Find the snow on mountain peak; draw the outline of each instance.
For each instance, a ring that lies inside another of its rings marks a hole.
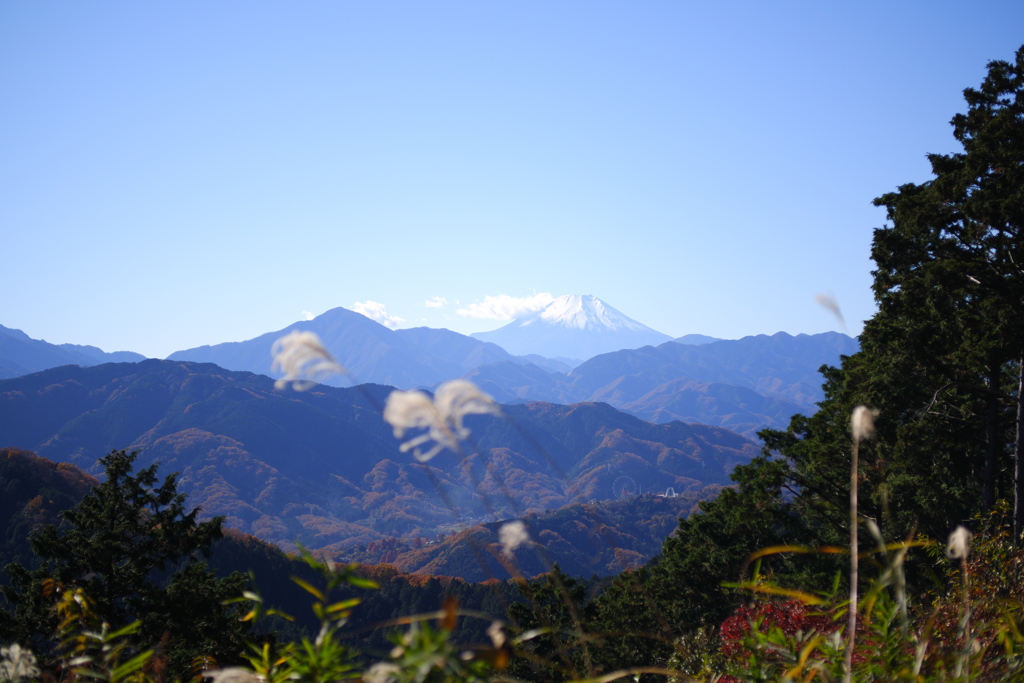
[[[595,329],[617,330],[622,329],[639,329],[641,326],[593,295],[563,295],[540,311],[538,317],[547,323],[580,330]]]
[[[559,297],[542,309],[516,319],[497,330],[472,334],[475,338],[495,343],[511,353],[520,355],[535,354],[551,358],[561,357],[583,359],[616,350],[663,343],[672,338],[632,319],[592,295],[565,295]]]

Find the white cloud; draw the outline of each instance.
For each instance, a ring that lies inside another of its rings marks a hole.
[[[514,297],[503,294],[495,296],[486,296],[483,302],[470,304],[457,310],[457,314],[464,317],[486,319],[509,320],[516,318],[528,313],[543,309],[556,298],[550,294],[545,292],[526,297]]]
[[[426,301],[424,305],[428,308],[444,308],[448,303],[446,297],[436,296]]]
[[[312,312],[304,310],[302,313],[305,320],[310,321],[308,320],[313,320],[315,316]]]
[[[390,315],[386,312],[384,304],[372,301],[356,302],[353,305],[353,310],[381,324],[393,329],[403,324],[405,320],[397,316]]]

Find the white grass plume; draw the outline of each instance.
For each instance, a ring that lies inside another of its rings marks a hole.
[[[857,623],[859,567],[858,556],[859,549],[858,536],[859,513],[858,508],[859,458],[859,446],[861,441],[872,437],[875,431],[874,419],[880,413],[860,404],[851,413],[851,429],[853,440],[851,463],[850,496],[850,595],[848,611],[847,644],[845,656],[844,683],[850,683],[852,679],[853,652],[855,647]]]
[[[879,411],[870,409],[863,405],[860,405],[855,408],[851,416],[851,430],[854,440],[858,442],[869,439],[873,436],[875,431],[874,418],[878,416]]]
[[[274,357],[272,369],[282,371],[285,375],[275,382],[275,389],[282,389],[291,384],[295,390],[305,390],[313,386],[321,379],[332,374],[345,374],[345,370],[325,348],[317,335],[313,332],[296,330],[278,339],[274,344],[272,351]]]
[[[396,438],[402,439],[408,429],[427,429],[425,433],[410,439],[401,445],[401,452],[412,450],[415,458],[422,463],[428,461],[445,448],[459,452],[459,442],[469,436],[469,431],[464,425],[464,417],[469,414],[484,414],[501,415],[500,409],[491,397],[467,380],[458,379],[447,382],[438,387],[433,400],[421,391],[394,391],[388,397],[383,416],[392,427]],[[433,447],[423,452],[419,447],[433,441]]]
[[[973,535],[968,529],[961,525],[956,528],[950,535],[948,539],[947,551],[947,556],[951,559],[967,560],[970,550],[970,542]]]
[[[971,680],[970,673],[970,655],[977,642],[973,639],[971,626],[972,610],[970,596],[970,568],[968,561],[970,550],[970,544],[973,534],[961,524],[949,535],[946,553],[949,558],[961,561],[962,583],[963,609],[958,629],[958,638],[963,639],[964,645],[963,650],[957,658],[953,676],[960,678],[962,673],[966,673],[965,680]]]
[[[499,649],[503,647],[507,641],[507,636],[504,630],[504,625],[499,621],[493,621],[486,631],[486,633],[490,638],[495,649]]]
[[[504,555],[511,557],[515,550],[528,541],[529,537],[524,524],[521,520],[513,520],[502,525],[499,531],[499,541],[502,547],[502,551]]]
[[[213,683],[264,683],[261,678],[251,671],[242,667],[229,667],[223,669],[208,671],[203,674],[203,677],[211,679]]]
[[[8,681],[15,683],[23,679],[28,680],[34,680],[38,678],[40,673],[36,658],[30,650],[22,648],[19,644],[15,643],[7,647],[0,648],[0,681]]]
[[[840,324],[844,331],[847,329],[844,317],[835,297],[831,294],[819,293],[815,298],[817,303],[832,313]]]
[[[395,683],[402,672],[400,667],[394,663],[386,662],[378,662],[369,668],[363,676],[362,680],[366,683]]]

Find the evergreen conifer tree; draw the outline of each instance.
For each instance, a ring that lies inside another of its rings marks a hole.
[[[880,410],[875,437],[859,446],[859,517],[873,519],[887,537],[898,541],[919,533],[939,539],[1001,498],[1016,497],[1016,540],[1024,530],[1024,227],[1024,46],[1012,62],[992,61],[981,88],[964,90],[968,111],[953,118],[954,136],[963,147],[962,153],[929,156],[935,178],[920,184],[906,184],[874,201],[887,209],[888,225],[875,230],[872,254],[875,264],[873,291],[880,310],[864,327],[859,353],[843,358],[840,367],[823,367],[825,397],[814,416],[794,416],[788,429],[761,431],[766,456],[736,470],[737,490],[727,491],[680,524],[676,534],[663,545],[662,556],[637,572],[623,574],[596,602],[592,631],[609,634],[621,626],[619,638],[605,638],[597,652],[603,670],[627,667],[651,653],[662,664],[674,648],[674,639],[703,625],[714,628],[739,597],[722,588],[723,582],[736,580],[749,553],[769,545],[841,546],[848,541],[851,453],[850,416],[855,407],[862,404]],[[824,555],[792,563],[776,558],[773,581],[820,589],[843,568]]]
[[[216,660],[236,661],[244,646],[242,637],[247,629],[221,602],[240,594],[245,581],[238,575],[219,580],[198,560],[221,535],[221,517],[197,523],[198,508],[186,512],[184,495],[178,492],[175,474],[158,481],[156,464],[132,474],[137,452],[114,451],[100,460],[106,478],[72,509],[64,511],[62,528],[47,524],[31,536],[31,547],[42,563],[33,570],[14,562],[6,568],[12,583],[0,589],[10,608],[0,612],[0,640],[29,644],[41,655],[54,651],[57,623],[53,608],[59,591],[80,587],[95,603],[98,617],[115,629],[140,620],[140,637],[149,646],[165,641],[164,652],[175,675],[187,674],[194,657],[209,657]]]

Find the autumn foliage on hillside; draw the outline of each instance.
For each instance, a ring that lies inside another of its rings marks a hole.
[[[8,561],[31,562],[32,558],[28,543],[30,533],[45,524],[59,523],[59,514],[74,505],[97,483],[96,479],[68,463],[55,463],[31,452],[15,448],[0,448],[0,520],[4,521],[4,533],[0,535],[0,557]]]
[[[405,453],[380,412],[389,387],[337,388],[318,386],[304,392],[277,389],[269,378],[196,363],[151,360],[138,363],[59,368],[0,382],[0,433],[12,444],[34,449],[43,457],[69,461],[88,472],[110,444],[140,451],[140,465],[159,463],[164,471],[179,472],[182,490],[207,516],[224,516],[225,526],[251,533],[293,552],[301,546],[343,553],[385,538],[434,539],[468,526],[557,509],[572,503],[617,499],[622,493],[612,486],[622,476],[632,477],[643,492],[708,496],[729,483],[729,470],[757,455],[757,443],[724,429],[680,423],[651,424],[601,403],[505,405],[502,416],[473,414],[466,419],[473,436],[461,458],[447,449],[428,462],[419,462]],[[653,553],[633,547],[626,549],[648,557]],[[399,558],[366,557],[366,562]],[[613,570],[604,562],[595,571]]]

